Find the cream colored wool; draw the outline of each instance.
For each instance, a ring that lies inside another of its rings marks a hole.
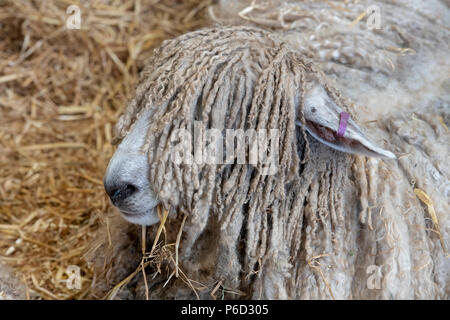
[[[17,277],[10,268],[0,262],[0,300],[11,300],[26,299],[25,287],[21,281]]]
[[[348,25],[367,7],[369,2],[332,2],[346,10],[330,7],[328,2],[294,1],[286,3],[273,2],[250,10],[248,2],[224,1],[211,9],[214,20],[229,24],[253,24],[270,31],[250,27],[219,27],[194,32],[166,42],[156,51],[143,72],[136,94],[117,126],[118,140],[124,137],[144,108],[152,112],[146,147],[149,151],[150,181],[164,206],[179,214],[166,222],[167,240],[174,243],[183,213],[187,215],[179,255],[180,268],[191,279],[206,286],[197,293],[207,299],[217,283],[244,296],[223,291],[224,298],[285,299],[448,299],[449,241],[449,134],[445,127],[450,117],[449,65],[444,59],[448,51],[449,33],[440,24],[448,21],[448,7],[437,1],[426,2],[380,1],[383,29],[371,31],[364,27],[364,20],[349,30]],[[177,167],[169,160],[170,136],[177,127],[193,130],[193,120],[199,120],[213,128],[280,128],[280,171],[272,176],[261,176],[257,168],[247,165],[216,166],[198,165]],[[399,160],[382,160],[342,154],[318,142],[294,125],[297,116],[302,121],[302,97],[305,82],[311,79],[326,83],[328,92],[339,105],[349,111],[379,145],[394,152]],[[120,223],[120,235],[114,233],[113,246],[106,254],[103,246],[98,247],[95,262],[103,266],[104,259],[113,266],[108,269],[108,283],[99,287],[100,294],[132,272],[139,263],[139,240],[123,235],[137,233],[136,227]],[[164,286],[172,269],[168,266],[152,278],[154,270],[149,268],[147,276],[150,298],[196,298],[193,290],[180,279],[172,279]],[[424,190],[433,200],[444,248],[427,209],[414,194],[414,187]],[[142,277],[137,276],[118,296],[122,298],[142,298],[146,295]],[[381,288],[375,289],[368,285],[371,266],[381,267]],[[395,48],[411,48],[415,54],[405,56],[395,55]],[[429,18],[437,12],[447,12],[442,20]],[[325,72],[326,79],[310,58]],[[350,105],[345,97],[349,97],[357,105]]]

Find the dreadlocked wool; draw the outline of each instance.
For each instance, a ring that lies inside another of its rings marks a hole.
[[[251,26],[219,27],[196,31],[165,42],[156,50],[143,71],[135,96],[116,126],[118,142],[126,135],[143,111],[149,112],[151,121],[144,148],[148,153],[150,168],[149,180],[161,203],[171,214],[165,225],[165,243],[175,243],[182,219],[186,217],[178,253],[178,267],[184,276],[174,277],[175,263],[169,259],[147,267],[147,284],[139,272],[115,297],[143,299],[148,292],[150,298],[165,299],[201,298],[308,299],[448,299],[448,277],[449,261],[446,245],[449,239],[448,198],[450,191],[448,157],[449,89],[448,64],[440,64],[442,70],[429,78],[435,86],[417,98],[410,88],[416,79],[407,78],[422,67],[429,71],[436,66],[425,63],[434,51],[436,62],[442,62],[436,48],[446,41],[428,29],[417,34],[417,40],[407,42],[417,54],[403,58],[390,51],[386,56],[377,50],[369,59],[362,53],[383,46],[383,40],[402,49],[405,38],[396,33],[402,26],[412,33],[414,23],[437,28],[423,12],[416,8],[396,22],[403,12],[397,7],[386,17],[392,32],[367,31],[374,42],[361,41],[361,29],[354,33],[339,33],[348,54],[343,56],[312,49],[308,55],[298,49],[300,43],[308,48],[309,39],[318,39],[319,47],[334,39],[332,34],[308,27],[312,19],[318,24],[352,17],[361,4],[348,4],[347,10],[322,11],[324,4],[316,10],[310,1],[295,1],[298,12],[279,4],[275,12],[268,5],[252,8],[232,1],[227,15],[271,30]],[[260,165],[238,164],[175,164],[170,158],[177,128],[193,132],[195,121],[201,121],[206,128],[229,129],[279,129],[278,170],[274,175],[262,175]],[[313,80],[322,83],[333,100],[357,119],[369,121],[368,132],[397,154],[399,159],[386,161],[341,153],[321,144],[295,125],[296,120],[303,122],[303,97],[306,83]],[[116,223],[116,232],[109,232],[112,244],[97,242],[94,261],[99,267],[98,294],[99,298],[135,270],[140,262],[139,243],[137,228],[121,221]],[[350,103],[340,92],[375,109],[367,115]],[[421,201],[417,189],[431,198],[438,226],[428,207]],[[396,90],[406,96],[391,99],[386,80],[394,84]],[[151,246],[157,226],[149,228],[148,237]],[[383,10],[394,2],[384,1],[379,4]],[[395,70],[384,69],[386,61],[395,66]],[[260,9],[262,17],[248,17]],[[213,6],[213,19],[221,19]],[[400,102],[404,103],[396,111],[392,109]],[[266,23],[271,19],[282,24]]]
[[[24,299],[26,298],[25,287],[21,281],[19,280],[11,269],[5,265],[0,263],[0,300],[11,300]]]

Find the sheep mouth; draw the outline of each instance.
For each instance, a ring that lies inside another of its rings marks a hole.
[[[127,217],[141,217],[146,215],[146,213],[144,212],[139,212],[129,211],[123,210],[119,208],[120,211],[122,215],[126,216]]]

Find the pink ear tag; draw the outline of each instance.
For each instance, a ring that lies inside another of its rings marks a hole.
[[[337,133],[338,136],[343,137],[346,131],[347,127],[347,123],[349,119],[350,115],[346,112],[341,112],[340,115],[340,120],[339,127]]]

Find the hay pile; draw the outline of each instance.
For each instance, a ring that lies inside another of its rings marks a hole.
[[[8,0],[0,3],[0,260],[10,265],[23,276],[28,298],[57,299],[81,299],[87,296],[95,280],[91,270],[82,257],[99,226],[110,224],[105,214],[111,209],[101,180],[107,163],[113,152],[110,142],[112,127],[125,106],[125,102],[133,93],[143,62],[161,41],[205,25],[204,12],[210,1],[206,0],[174,1],[107,0],[97,1],[76,1],[62,0],[46,1]],[[70,264],[81,268],[82,290],[69,290],[64,281],[67,277],[65,271]],[[81,30],[66,29],[66,9],[73,3],[81,8]]]

